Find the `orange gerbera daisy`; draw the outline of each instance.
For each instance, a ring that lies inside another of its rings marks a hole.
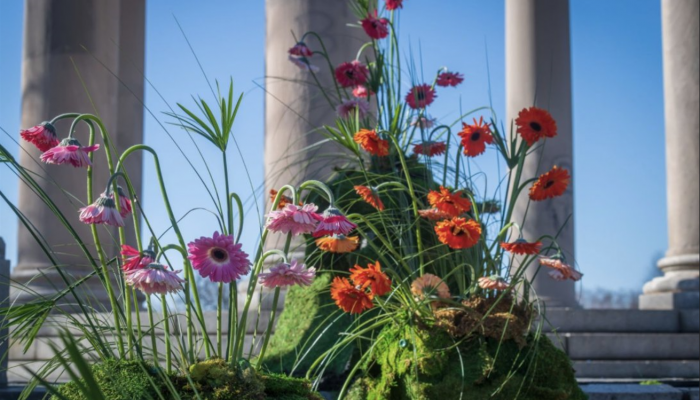
[[[380,157],[389,156],[389,142],[380,138],[374,130],[362,129],[354,135],[354,141],[360,145],[364,150],[373,155]]]
[[[376,189],[365,186],[355,186],[354,188],[358,195],[361,196],[364,201],[380,211],[385,211],[385,206],[380,197]]]
[[[419,215],[423,218],[427,219],[431,221],[439,221],[451,218],[452,216],[449,214],[441,211],[435,208],[424,210],[419,210]]]
[[[462,192],[458,191],[453,193],[448,189],[441,186],[439,191],[431,191],[428,195],[428,200],[431,206],[442,212],[447,214],[451,217],[457,217],[471,210],[471,202],[469,199],[462,197]]]
[[[529,196],[534,201],[541,201],[561,196],[565,193],[571,181],[571,177],[568,170],[554,166],[552,170],[540,176],[530,189]]]
[[[414,296],[421,299],[432,296],[436,296],[439,298],[450,299],[451,295],[448,287],[441,278],[432,274],[426,274],[416,279],[411,285],[411,291]]]
[[[458,134],[462,139],[461,143],[462,143],[464,150],[464,155],[471,157],[477,156],[485,152],[487,144],[493,144],[493,137],[491,133],[490,124],[483,121],[483,117],[478,121],[474,118],[474,125],[469,125],[463,122],[463,130]]]
[[[529,146],[544,138],[551,138],[557,136],[557,123],[548,111],[535,107],[531,107],[521,110],[515,122],[517,126],[517,131]]]
[[[342,235],[340,236],[336,236],[320,238],[316,240],[316,244],[322,251],[329,252],[337,254],[349,253],[355,251],[359,246],[360,241],[358,237],[347,237]]]
[[[480,224],[476,221],[472,219],[468,220],[464,218],[455,218],[439,222],[436,226],[435,230],[440,241],[444,244],[455,250],[471,248],[477,244],[482,234],[482,229]]]
[[[379,262],[374,263],[376,264],[368,264],[367,268],[362,268],[358,265],[351,269],[350,268],[352,282],[363,288],[368,287],[373,295],[379,296],[383,296],[391,292],[391,280],[385,273],[381,271],[381,266]]]
[[[364,311],[373,308],[373,295],[367,292],[360,287],[353,286],[347,278],[335,277],[331,285],[331,295],[337,306],[347,313],[354,314],[360,314]]]
[[[510,243],[501,243],[501,247],[507,251],[514,254],[521,255],[534,255],[538,254],[542,246],[542,243],[538,241],[533,243],[528,242],[523,239],[519,239],[514,242]]]
[[[292,204],[293,200],[290,197],[286,196],[282,196],[278,205],[278,209],[281,210],[285,208],[288,204]],[[279,192],[277,190],[273,189],[271,190],[270,191],[270,203],[273,204]]]

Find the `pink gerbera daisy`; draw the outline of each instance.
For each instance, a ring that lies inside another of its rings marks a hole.
[[[288,53],[293,56],[300,57],[304,57],[308,58],[313,56],[313,51],[303,42],[298,42],[296,45],[289,49]]]
[[[386,9],[390,11],[391,11],[395,10],[399,8],[403,8],[403,0],[387,0],[385,1],[386,5]]]
[[[364,85],[367,81],[369,74],[368,67],[357,60],[353,60],[355,61],[343,63],[336,68],[335,75],[338,82],[344,88],[354,87]]]
[[[318,224],[323,218],[317,213],[318,207],[313,204],[307,204],[300,206],[293,204],[287,204],[282,210],[272,211],[268,216],[267,229],[273,232],[287,234],[291,234],[295,236],[305,234],[309,234],[315,231]]]
[[[354,97],[361,98],[367,98],[370,96],[374,94],[374,93],[369,90],[365,85],[359,85],[355,87],[354,86],[352,93]]]
[[[20,136],[25,140],[35,145],[40,151],[45,152],[59,144],[59,141],[56,136],[56,132],[54,126],[48,122],[43,122],[43,123],[28,129],[20,131]]]
[[[435,126],[436,122],[436,118],[431,118],[427,116],[421,116],[413,119],[410,123],[411,126],[422,129],[429,129]]]
[[[307,268],[302,264],[295,260],[290,264],[284,263],[272,268],[266,273],[259,274],[260,282],[263,286],[268,288],[285,287],[296,285],[303,286],[310,286],[315,278],[316,272],[315,268]]]
[[[69,163],[75,167],[88,167],[92,165],[88,154],[99,149],[99,144],[87,147],[83,147],[75,138],[65,138],[57,146],[53,147],[42,154],[40,157],[43,162],[50,164],[64,164]]]
[[[346,100],[337,107],[336,111],[338,116],[343,119],[354,118],[356,114],[361,119],[365,118],[369,112],[370,108],[369,104],[366,100],[358,98]]]
[[[316,238],[324,236],[341,235],[347,236],[350,233],[357,227],[357,225],[348,220],[339,210],[333,207],[329,207],[324,213],[321,221],[318,225],[313,235]]]
[[[406,97],[406,101],[412,109],[421,109],[426,107],[433,103],[434,100],[437,96],[435,90],[428,84],[417,85],[418,86],[413,87]]]
[[[106,224],[106,225],[122,227],[124,226],[124,221],[122,215],[117,211],[115,202],[113,196],[107,196],[103,193],[94,203],[80,209],[80,213],[79,217],[80,221],[89,224]]]
[[[120,213],[122,217],[126,217],[130,213],[132,212],[132,205],[131,201],[127,195],[123,191],[122,187],[117,185],[117,190],[119,197]],[[114,198],[114,194],[110,194],[110,198]]]
[[[509,285],[504,279],[497,275],[492,276],[479,278],[478,283],[479,287],[486,290],[495,290],[502,291],[508,289]]]
[[[583,274],[570,265],[565,263],[561,255],[556,255],[550,258],[541,258],[539,263],[543,266],[546,266],[553,269],[548,273],[553,279],[561,281],[568,280],[577,281],[582,280]]]
[[[144,292],[146,295],[159,294],[166,294],[179,291],[185,281],[177,275],[180,271],[175,271],[169,270],[163,264],[152,263],[142,268],[132,270],[125,273],[125,282],[129,285]]]
[[[440,73],[437,79],[437,85],[443,87],[456,87],[464,81],[464,77],[462,74],[453,72],[447,71]]]
[[[251,264],[246,253],[241,250],[243,244],[235,244],[234,239],[232,235],[225,235],[215,232],[212,237],[201,237],[188,244],[188,258],[192,263],[193,268],[198,271],[202,277],[207,277],[213,282],[218,282],[229,283],[238,279],[249,272]]]
[[[156,255],[150,250],[146,250],[140,253],[137,249],[127,245],[122,245],[120,254],[123,256],[123,262],[122,269],[125,273],[137,269],[144,268],[155,261]]]
[[[309,72],[313,72],[315,73],[320,71],[320,68],[315,65],[311,64],[307,57],[298,57],[290,55],[288,58],[290,62],[291,62],[302,70]]]
[[[389,34],[389,20],[385,18],[378,18],[376,11],[374,15],[370,14],[364,19],[361,22],[362,27],[370,38],[377,40],[386,38]]]

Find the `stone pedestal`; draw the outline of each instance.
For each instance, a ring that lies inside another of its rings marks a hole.
[[[118,154],[127,147],[142,142],[143,108],[141,102],[143,95],[145,0],[99,1],[65,0],[58,1],[25,0],[24,45],[22,71],[22,127],[27,128],[66,112],[90,113],[98,115],[104,122]],[[64,165],[49,166],[39,162],[39,150],[24,142],[20,154],[21,165],[36,174],[35,178],[74,226],[82,239],[91,249],[93,241],[88,226],[79,222],[77,212],[86,200],[86,170]],[[18,207],[41,233],[65,271],[77,279],[91,271],[88,262],[64,227],[40,199],[27,187],[20,182]],[[18,263],[12,276],[18,283],[28,285],[39,295],[51,296],[63,285],[49,261],[36,244],[29,231],[20,223],[18,234]],[[105,165],[105,146],[95,154],[94,198],[104,191],[109,174]],[[141,160],[136,156],[130,158],[126,167],[138,194],[141,184]],[[115,232],[99,227],[108,257],[116,256],[118,247]],[[95,279],[86,286],[99,304],[108,305],[107,296],[99,281]],[[82,123],[75,136],[85,146],[88,142],[87,127]],[[56,126],[59,138],[67,136],[70,121],[61,121]],[[26,291],[13,292],[13,298],[18,295],[20,303],[31,298]]]
[[[569,15],[569,0],[506,0],[506,61],[507,115],[508,121],[514,120],[522,108],[534,106],[548,110],[557,122],[559,134],[530,155],[524,167],[524,179],[535,177],[547,171],[554,165],[567,169],[574,174],[573,165],[571,70]],[[572,185],[563,197],[540,202],[530,202],[526,193],[521,196],[516,206],[513,221],[521,225],[524,237],[528,240],[534,240],[544,235],[555,235],[560,232],[558,242],[570,264],[575,263],[574,235],[574,201]],[[575,285],[572,281],[558,282],[553,280],[542,270],[532,282],[536,293],[549,307],[576,307]],[[527,274],[532,279],[538,267],[534,262]],[[527,213],[527,223],[522,224]]]
[[[656,278],[644,286],[644,293],[640,298],[640,309],[700,309],[700,237],[699,184],[700,174],[699,139],[700,135],[699,110],[700,105],[699,96],[699,47],[698,43],[700,6],[698,0],[662,0],[663,63],[664,67],[664,88],[666,132],[667,185],[669,248],[664,259],[659,262],[659,267],[664,273],[663,277]]]

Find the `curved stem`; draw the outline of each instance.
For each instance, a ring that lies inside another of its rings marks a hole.
[[[164,330],[165,340],[165,352],[167,373],[169,374],[172,373],[172,362],[171,349],[170,330],[169,326],[170,324],[168,312],[167,307],[167,303],[165,295],[161,295],[161,299],[163,312]]]

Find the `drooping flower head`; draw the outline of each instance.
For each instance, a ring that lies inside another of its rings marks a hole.
[[[250,262],[247,254],[241,250],[243,244],[235,244],[234,239],[232,235],[225,235],[215,232],[212,237],[201,237],[188,244],[188,258],[192,263],[193,268],[199,272],[202,277],[208,278],[213,282],[229,283],[236,280],[245,275],[250,271]]]
[[[423,218],[432,221],[440,221],[452,218],[451,214],[446,213],[435,208],[431,208],[433,209],[419,210],[419,215]]]
[[[412,126],[421,129],[429,129],[435,126],[437,120],[435,118],[431,118],[427,116],[421,116],[419,117],[415,117],[412,121],[411,119],[410,126]]]
[[[288,53],[293,56],[300,57],[304,57],[308,58],[313,56],[313,51],[303,42],[298,42],[296,45],[289,49]]]
[[[375,10],[374,15],[368,14],[366,18],[361,21],[361,25],[368,36],[373,39],[377,40],[386,38],[389,34],[389,20],[385,18],[378,18]]]
[[[474,124],[470,125],[463,122],[463,129],[459,134],[464,151],[464,155],[471,157],[474,157],[484,153],[486,149],[486,144],[493,144],[493,137],[491,133],[490,124],[483,121],[483,117],[478,121],[474,118]]]
[[[350,253],[356,250],[359,246],[360,242],[359,237],[349,237],[342,235],[326,237],[316,239],[316,245],[323,251],[338,254]]]
[[[354,87],[352,93],[354,97],[359,98],[365,99],[375,94],[372,91],[368,89],[366,85],[359,85]]]
[[[577,281],[582,280],[583,274],[570,265],[565,263],[563,257],[559,255],[548,258],[540,258],[540,264],[553,269],[548,273],[553,279],[561,281],[568,280]]]
[[[445,142],[426,141],[426,142],[415,145],[414,150],[414,154],[419,155],[424,155],[428,157],[432,157],[439,156],[443,155],[446,151],[447,147]]]
[[[439,222],[436,226],[435,230],[441,243],[446,245],[455,250],[466,249],[473,247],[479,242],[482,231],[481,225],[476,221],[472,219],[468,220],[464,218],[455,218]]]
[[[357,225],[348,220],[338,209],[331,206],[324,213],[313,235],[316,238],[326,236],[341,235],[346,236],[358,227]]]
[[[467,198],[463,197],[463,192],[459,191],[453,192],[446,188],[441,186],[439,191],[435,191],[431,190],[428,195],[428,200],[430,205],[440,211],[452,217],[457,217],[471,210],[471,201]]]
[[[379,262],[368,264],[367,268],[363,268],[358,265],[351,269],[350,270],[353,283],[365,289],[369,288],[370,292],[375,296],[383,296],[391,292],[391,280],[385,273],[381,271],[381,266]]]
[[[418,85],[412,88],[406,97],[406,101],[412,109],[421,109],[426,107],[433,103],[437,95],[434,89],[430,85],[426,84],[421,84],[423,85]]]
[[[515,122],[517,129],[517,133],[531,146],[543,138],[554,138],[557,134],[557,123],[548,111],[535,107],[531,107],[521,110]]]
[[[53,125],[48,122],[42,122],[42,123],[31,128],[20,131],[20,136],[25,140],[35,145],[41,152],[45,152],[59,144],[59,141],[56,135],[56,131]]]
[[[295,65],[300,69],[307,72],[312,72],[316,73],[320,71],[320,69],[318,66],[311,64],[308,58],[304,57],[298,57],[290,55],[288,58],[290,62],[291,62]]]
[[[452,297],[448,286],[442,279],[435,275],[428,273],[414,280],[411,285],[411,291],[414,296],[420,300],[437,297],[443,299],[448,299]]]
[[[520,255],[534,255],[539,254],[542,246],[542,243],[538,241],[533,243],[528,242],[523,239],[519,239],[515,241],[510,243],[501,243],[501,247],[507,251],[513,254]]]
[[[530,189],[529,194],[531,200],[536,201],[541,201],[561,196],[565,193],[571,181],[571,177],[568,170],[554,166],[552,170],[540,176]]]
[[[104,224],[112,226],[123,227],[124,225],[124,221],[121,214],[117,209],[113,196],[108,197],[103,193],[95,202],[79,210],[79,218],[81,222],[88,224]]]
[[[346,100],[337,106],[336,111],[337,114],[340,118],[345,119],[355,118],[356,114],[360,119],[364,119],[369,113],[370,109],[370,104],[366,100],[359,98],[355,98]]]
[[[395,9],[403,8],[403,0],[387,0],[385,1],[386,5],[386,9],[390,11],[397,10]]]
[[[156,255],[150,250],[145,250],[141,253],[135,248],[128,245],[122,245],[120,254],[123,256],[123,260],[122,269],[125,273],[133,270],[147,267],[150,264],[155,262]]]
[[[331,296],[337,306],[347,313],[354,314],[360,314],[365,311],[374,307],[373,300],[373,295],[360,287],[352,285],[347,278],[335,277],[331,286]]]
[[[341,64],[336,68],[335,73],[336,79],[341,86],[345,88],[361,86],[366,84],[369,76],[369,71],[366,65],[357,60],[350,62],[345,62]]]
[[[486,277],[482,277],[478,279],[478,284],[480,288],[487,290],[494,290],[501,291],[509,289],[509,285],[504,279],[497,275]]]
[[[390,145],[388,141],[380,138],[375,130],[362,129],[354,135],[354,141],[359,144],[362,149],[375,156],[384,157],[389,155],[389,149]]]
[[[282,196],[279,201],[277,209],[280,210],[284,209],[288,204],[292,204],[294,200],[287,196]],[[278,191],[274,189],[270,189],[270,204],[274,204],[275,200],[277,199]]]
[[[132,212],[133,207],[131,201],[127,195],[124,192],[121,186],[117,186],[117,191],[119,195],[119,201],[120,215],[124,218]],[[110,198],[114,200],[114,195],[115,194],[111,193],[107,196],[104,192],[102,195]]]
[[[147,295],[158,294],[163,294],[173,293],[179,291],[185,281],[177,275],[180,271],[174,271],[170,270],[164,265],[155,263],[151,263],[143,268],[134,269],[125,273],[125,280],[126,284],[140,290]]]
[[[268,217],[267,228],[272,232],[295,235],[294,236],[313,233],[316,229],[319,223],[323,218],[317,213],[318,207],[313,204],[306,204],[302,206],[298,206],[294,204],[287,204],[284,209],[271,212]]]
[[[305,266],[294,259],[291,264],[283,263],[277,266],[270,268],[269,272],[259,274],[260,284],[267,288],[286,287],[297,285],[302,286],[311,286],[316,275],[316,268],[306,268]]]
[[[379,211],[385,211],[385,206],[379,195],[377,189],[364,186],[355,186],[354,188],[357,194],[367,203]]]
[[[464,76],[460,73],[446,71],[439,74],[437,79],[436,84],[441,87],[456,87],[464,81]]]
[[[65,138],[57,145],[44,152],[40,157],[42,161],[48,164],[70,164],[75,167],[88,167],[92,165],[88,154],[99,149],[100,145],[96,144],[92,146],[84,147],[74,138]]]

